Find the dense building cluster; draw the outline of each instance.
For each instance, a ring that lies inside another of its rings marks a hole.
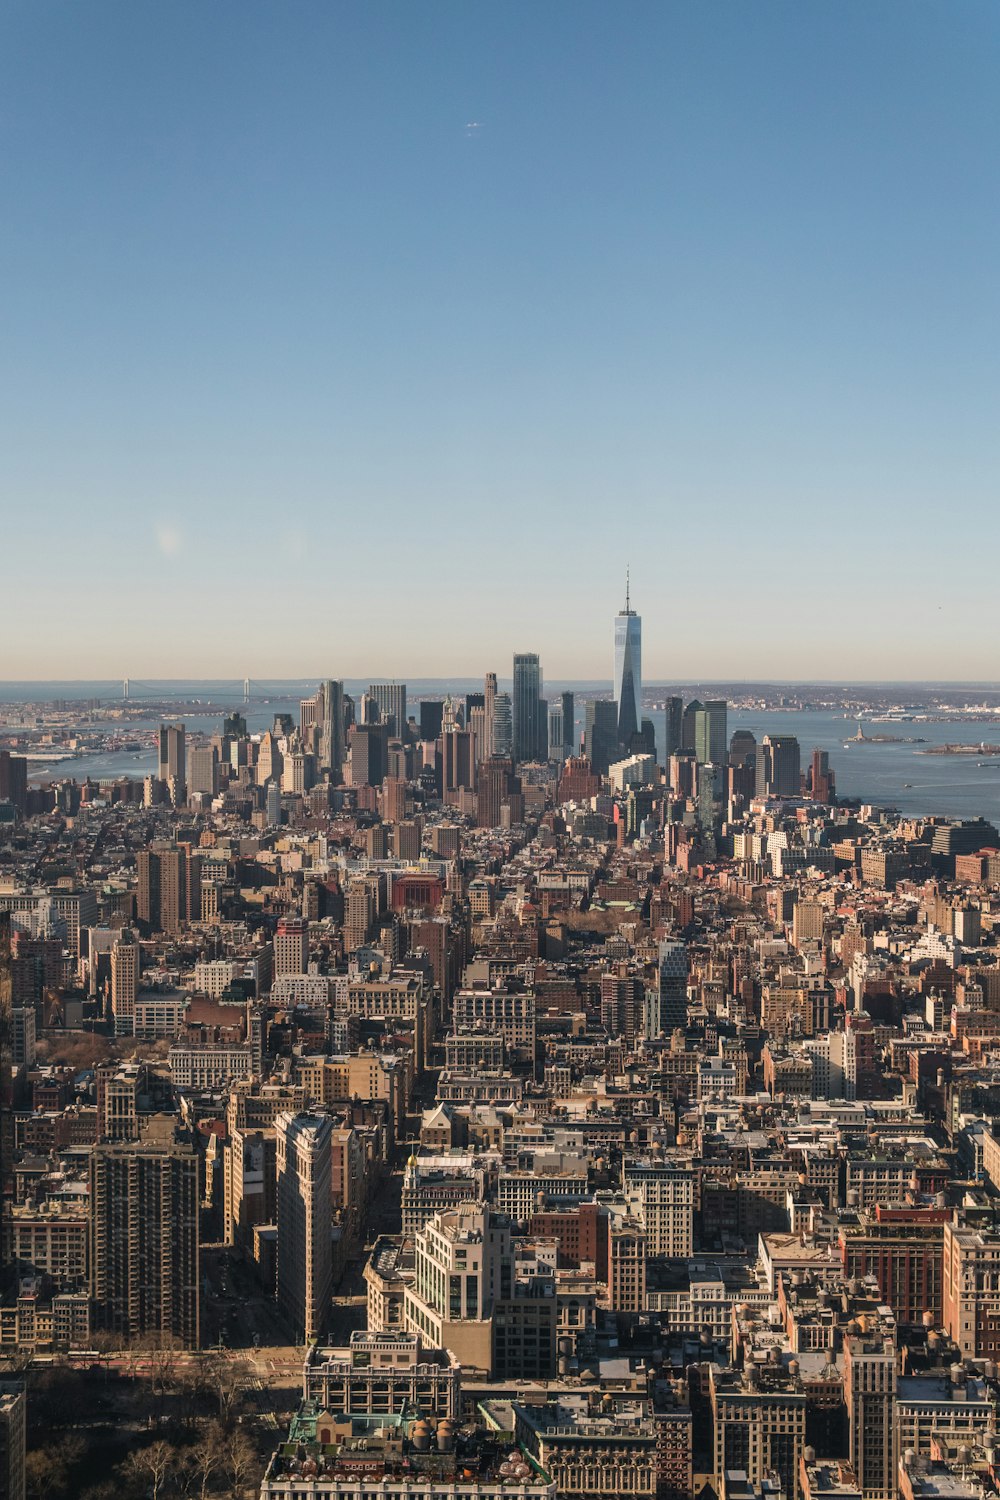
[[[402,684],[375,684],[354,704],[335,680],[257,735],[236,714],[213,736],[164,723],[155,778],[29,786],[15,755],[1,751],[0,966],[3,1221],[0,1350],[44,1354],[148,1339],[197,1351],[214,1315],[201,1276],[205,1246],[221,1244],[249,1271],[285,1341],[305,1345],[301,1408],[268,1461],[260,1496],[492,1500],[620,1493],[678,1500],[709,1488],[721,1500],[977,1500],[996,1489],[1000,1343],[1000,949],[1000,837],[994,828],[839,804],[825,754],[803,766],[795,739],[728,733],[726,703],[667,700],[665,747],[643,711],[639,619],[626,604],[616,629],[615,698],[587,700],[579,742],[572,694],[546,700],[537,656],[516,655],[510,695],[488,674],[481,694],[411,704]],[[24,1453],[24,1392],[0,1387],[0,1459],[15,1495]],[[334,1318],[335,1292],[351,1265],[363,1266],[364,1326],[345,1333]],[[94,1048],[86,1063],[65,1060],[72,1041]],[[210,1334],[250,1342],[240,1324]]]

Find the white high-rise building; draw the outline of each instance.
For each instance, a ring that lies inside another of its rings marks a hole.
[[[629,580],[627,575],[625,608],[618,615],[615,622],[614,671],[614,694],[618,715],[618,743],[628,748],[633,734],[637,733],[641,725],[642,680],[641,673],[641,617],[630,608]]]

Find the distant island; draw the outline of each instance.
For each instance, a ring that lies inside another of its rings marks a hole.
[[[982,756],[995,757],[1000,756],[1000,745],[951,743],[929,746],[919,753],[933,755]]]

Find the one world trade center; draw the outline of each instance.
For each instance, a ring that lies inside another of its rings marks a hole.
[[[617,615],[615,623],[614,677],[614,695],[617,708],[617,736],[619,744],[626,749],[630,749],[632,736],[638,733],[641,721],[641,617],[630,608],[629,578],[627,572],[625,608]]]

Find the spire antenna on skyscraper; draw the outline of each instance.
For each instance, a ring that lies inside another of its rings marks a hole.
[[[630,566],[627,562],[626,571],[626,600],[625,613],[629,615],[630,611]]]

